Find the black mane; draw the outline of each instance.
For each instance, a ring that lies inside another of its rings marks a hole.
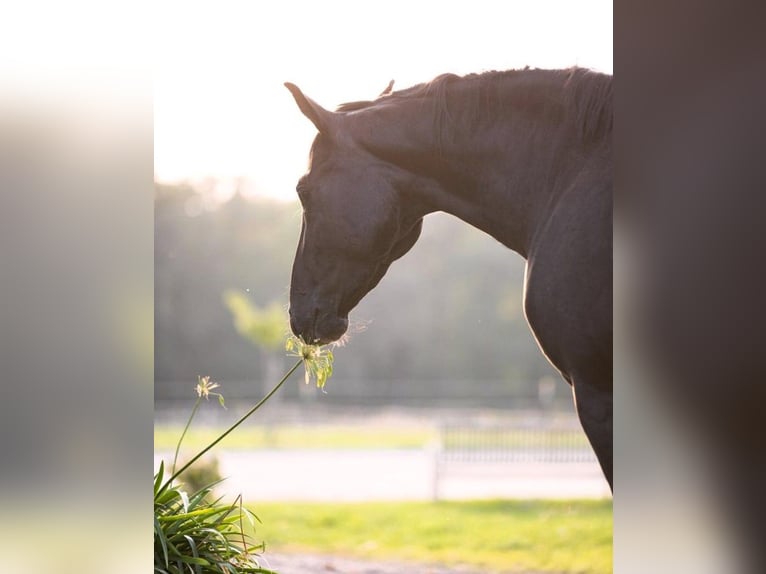
[[[448,90],[452,87],[467,86],[473,95],[465,100],[474,116],[478,117],[487,113],[493,113],[507,105],[506,98],[512,94],[511,90],[522,85],[529,86],[535,81],[544,88],[531,92],[522,90],[527,104],[545,107],[548,97],[555,98],[557,93],[567,114],[576,124],[580,137],[586,141],[611,134],[613,123],[612,88],[612,76],[577,67],[558,70],[533,69],[527,68],[520,70],[492,71],[462,76],[450,73],[442,74],[427,82],[380,96],[374,100],[348,102],[337,107],[337,112],[354,112],[404,100],[429,98],[438,109],[440,118],[449,117],[447,101]]]

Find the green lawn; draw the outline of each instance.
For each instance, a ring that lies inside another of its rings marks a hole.
[[[436,431],[422,428],[386,428],[330,425],[309,427],[301,426],[281,425],[277,427],[252,426],[239,428],[220,443],[218,448],[237,449],[266,448],[423,448],[437,437]],[[224,428],[198,427],[191,426],[184,439],[183,449],[189,451],[201,449],[219,436]],[[170,450],[174,449],[184,427],[156,426],[154,430],[154,450]]]
[[[438,430],[421,427],[372,427],[329,425],[313,426],[281,425],[276,427],[254,426],[239,428],[220,443],[220,448],[235,449],[280,448],[424,448],[438,439]],[[527,447],[542,446],[589,446],[583,433],[573,436],[569,433],[559,432],[526,434],[520,433],[496,435],[489,433],[482,437],[481,448],[511,448],[518,445]],[[184,439],[183,450],[198,450],[210,443],[222,432],[223,428],[191,427]],[[173,450],[183,427],[157,426],[154,430],[155,450]],[[473,438],[449,435],[445,446],[449,448],[471,448]]]
[[[530,501],[496,501],[446,502],[427,503],[395,502],[340,504],[294,503],[262,503],[249,505],[264,523],[258,526],[255,539],[266,541],[268,551],[306,551],[359,557],[421,562],[469,565],[488,572],[547,572],[605,574],[612,572],[612,500]]]

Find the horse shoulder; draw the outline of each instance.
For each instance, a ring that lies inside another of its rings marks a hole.
[[[528,256],[525,277],[524,302],[525,315],[541,349],[551,362],[566,377],[576,371],[591,370],[601,372],[607,369],[611,372],[612,348],[612,198],[611,182],[594,180],[590,186],[576,185],[563,194],[536,235]]]

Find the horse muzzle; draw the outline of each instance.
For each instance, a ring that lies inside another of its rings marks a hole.
[[[342,317],[335,313],[327,313],[317,308],[312,309],[302,312],[291,307],[289,313],[291,330],[296,336],[301,337],[303,341],[310,344],[323,345],[336,341],[344,335],[348,327],[348,317]]]

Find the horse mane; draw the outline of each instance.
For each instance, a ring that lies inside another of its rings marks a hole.
[[[561,101],[567,116],[574,122],[581,140],[588,142],[611,134],[613,123],[612,76],[585,68],[575,67],[558,70],[532,69],[528,67],[519,70],[491,71],[460,76],[450,73],[442,74],[427,82],[380,96],[376,99],[348,102],[337,107],[337,112],[354,112],[398,101],[427,98],[435,105],[440,124],[450,117],[447,101],[448,91],[454,86],[466,85],[473,88],[474,96],[466,99],[469,110],[476,117],[508,108],[504,98],[520,83],[509,81],[515,79],[527,84],[543,76],[550,81],[545,83],[543,95],[538,92],[535,97],[555,96],[557,90],[561,95]]]
[[[573,112],[576,124],[579,128],[581,140],[588,141],[603,136],[611,134],[613,126],[612,76],[581,68],[572,68],[564,84],[565,105]]]
[[[374,100],[363,100],[344,103],[336,108],[336,112],[351,112],[373,107],[382,103],[390,102],[393,100],[415,98],[420,98],[426,96],[434,97],[436,101],[443,101],[446,90],[447,84],[461,78],[455,74],[445,73],[431,80],[405,89],[393,91],[387,94],[380,96]]]

